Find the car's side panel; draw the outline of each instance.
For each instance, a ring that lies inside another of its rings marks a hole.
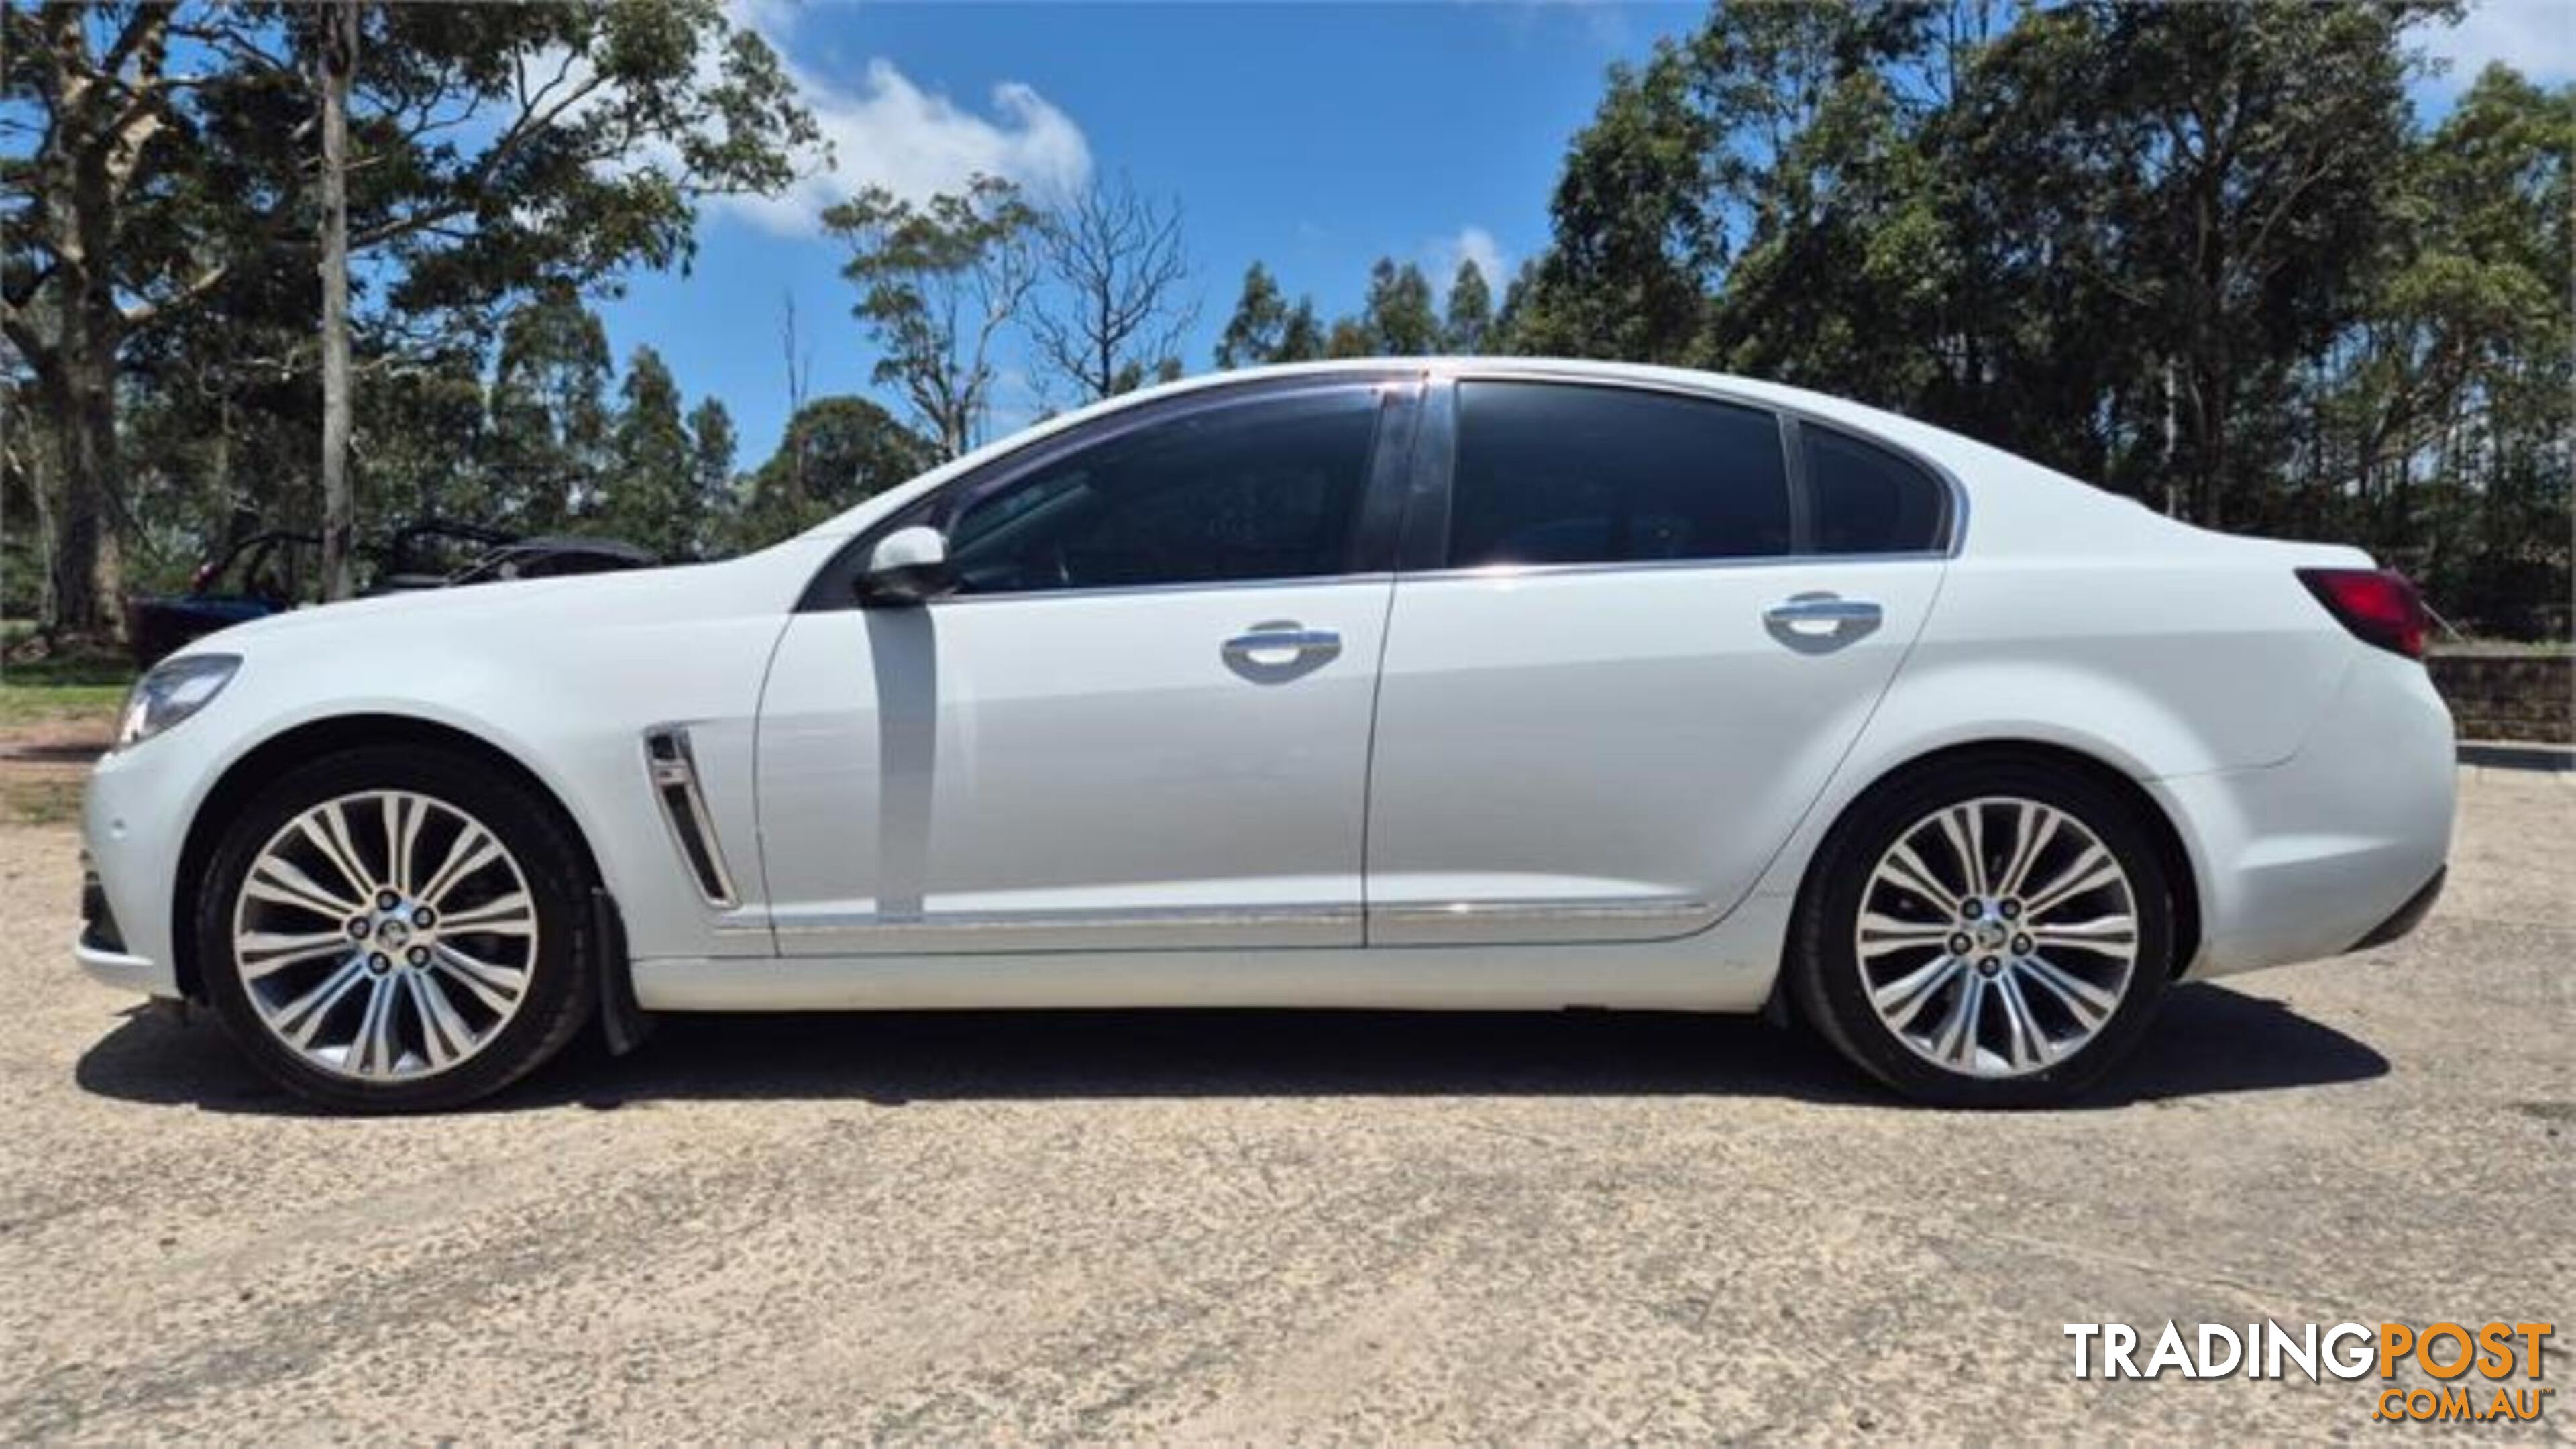
[[[1361,831],[1371,700],[1391,581],[1381,577],[1317,582],[977,597],[910,608],[799,613],[784,637],[763,707],[760,742],[761,824],[780,949],[787,954],[1359,944]],[[1293,628],[1332,636],[1332,646],[1273,665],[1228,656],[1229,639]]]
[[[2300,563],[2344,560],[2347,551],[2260,543],[2173,530],[2162,547],[2133,554],[1981,557],[1974,548],[1952,566],[1935,614],[1835,777],[1760,880],[1757,897],[1792,900],[1823,837],[1862,791],[1923,757],[1958,746],[2029,741],[2073,751],[2127,775],[2156,793],[2156,782],[2276,766],[2295,756],[2326,712],[2359,646],[2319,610],[2291,572]],[[2188,821],[2178,818],[2207,915],[2213,890],[2210,863]],[[2204,933],[2222,930],[2224,918],[2211,918]]]
[[[1745,895],[1830,776],[1931,611],[1945,565],[1935,558],[1895,560],[1813,559],[1408,577],[1398,582],[1380,693],[1370,806],[1370,937],[1372,944],[1656,939],[1702,931]],[[1827,594],[1880,606],[1880,620],[1869,628],[1790,627],[1767,616],[1795,596]]]
[[[2066,553],[2051,557],[1965,557],[1953,568],[1939,609],[1909,664],[1885,724],[1890,731],[1940,730],[1965,717],[2007,739],[2055,728],[2111,738],[2141,777],[2276,764],[2293,752],[2338,679],[2353,644],[2295,580],[2295,559],[2221,550],[2098,555],[2071,538]]]
[[[308,724],[359,716],[393,716],[448,727],[479,740],[525,767],[571,814],[621,905],[634,953],[703,957],[771,951],[762,906],[750,901],[731,917],[763,928],[727,932],[728,913],[711,909],[697,893],[656,804],[643,757],[644,730],[667,722],[691,725],[717,833],[739,876],[753,877],[759,842],[752,811],[750,714],[794,590],[828,551],[828,544],[796,543],[733,564],[511,584],[340,605],[279,616],[195,647],[211,651],[237,647],[247,660],[231,686],[181,728],[100,761],[87,804],[93,851],[116,857],[100,868],[131,949],[160,963],[172,962],[171,919],[185,899],[178,871],[185,830],[226,772],[262,746]],[[353,653],[341,622],[376,615],[363,653]]]

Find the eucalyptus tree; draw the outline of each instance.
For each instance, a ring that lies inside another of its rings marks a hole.
[[[1039,279],[1039,214],[1007,180],[978,174],[960,192],[938,194],[917,205],[875,185],[824,212],[822,223],[848,250],[843,273],[862,293],[853,312],[877,346],[873,380],[900,393],[945,458],[969,452],[980,439],[996,381],[998,341]]]
[[[716,0],[631,0],[515,6],[419,6],[339,2],[332,5],[56,4],[0,9],[0,117],[10,144],[0,161],[0,211],[9,244],[0,268],[0,329],[38,385],[64,461],[54,595],[58,624],[85,631],[108,621],[98,585],[102,515],[116,485],[118,380],[134,343],[238,285],[253,284],[318,341],[311,364],[326,373],[319,474],[332,482],[324,511],[337,524],[348,516],[343,448],[363,361],[339,364],[375,335],[379,356],[449,327],[488,327],[487,315],[540,288],[592,285],[629,267],[679,265],[691,252],[697,202],[713,193],[776,190],[819,153],[818,134],[777,57]],[[332,528],[334,563],[346,559],[348,528]],[[345,284],[349,306],[333,314],[324,299]]]

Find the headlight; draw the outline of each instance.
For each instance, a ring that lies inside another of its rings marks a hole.
[[[136,682],[127,699],[113,748],[122,749],[163,732],[193,715],[214,699],[233,677],[241,663],[238,656],[219,654],[180,656],[157,665]]]

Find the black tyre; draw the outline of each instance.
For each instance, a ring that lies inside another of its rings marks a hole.
[[[551,804],[486,763],[435,748],[372,745],[329,755],[293,770],[259,793],[224,830],[195,905],[193,932],[201,980],[228,1032],[263,1073],[300,1095],[336,1108],[386,1112],[440,1110],[484,1098],[545,1063],[577,1033],[592,1009],[594,971],[585,856]]]
[[[2080,772],[2037,761],[1968,757],[1930,768],[1866,795],[1834,829],[1813,863],[1793,928],[1788,969],[1793,1000],[1827,1040],[1864,1070],[1917,1101],[1948,1106],[2013,1107],[2059,1104],[2091,1086],[2130,1052],[2148,1027],[2173,975],[2174,913],[2170,884],[2158,851],[2128,802]]]

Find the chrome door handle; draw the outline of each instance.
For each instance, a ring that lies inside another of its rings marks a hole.
[[[1223,656],[1230,661],[1259,664],[1276,661],[1259,657],[1286,655],[1299,658],[1316,653],[1339,654],[1342,638],[1336,631],[1304,628],[1292,622],[1258,624],[1248,632],[1226,640],[1222,647]]]
[[[1764,617],[1768,622],[1787,625],[1821,623],[1839,626],[1851,624],[1876,624],[1882,619],[1883,611],[1877,602],[1829,595],[1798,596],[1775,604],[1765,610]]]

